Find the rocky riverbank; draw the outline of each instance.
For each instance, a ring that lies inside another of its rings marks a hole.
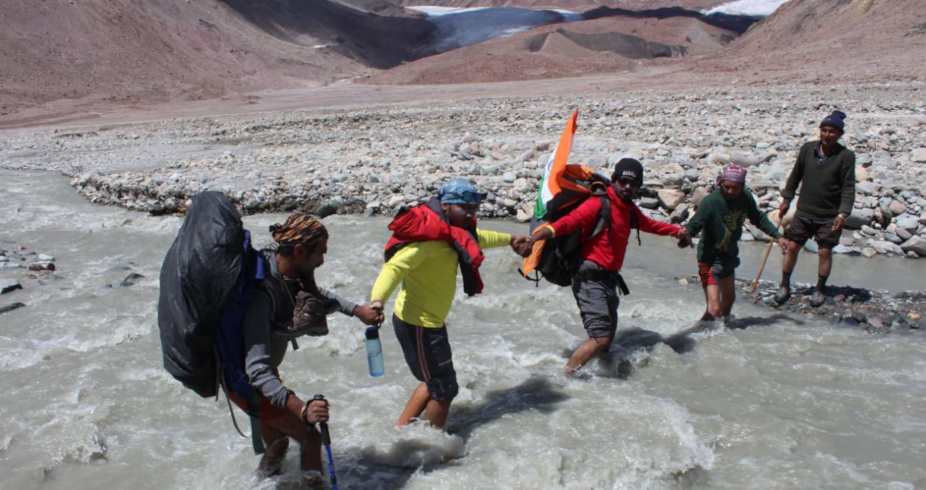
[[[72,177],[72,184],[91,201],[154,214],[183,213],[193,195],[209,188],[227,193],[244,213],[300,210],[388,215],[400,206],[421,202],[449,177],[468,176],[488,195],[479,212],[483,218],[529,219],[543,167],[573,108],[579,108],[579,127],[571,159],[609,175],[614,163],[625,155],[641,159],[646,167],[645,193],[639,204],[655,218],[683,223],[707,193],[722,165],[733,162],[750,168],[749,182],[762,208],[776,218],[780,192],[800,145],[813,138],[819,121],[835,107],[849,113],[843,142],[858,154],[856,205],[837,253],[926,257],[926,85],[921,84],[884,86],[750,88],[578,95],[451,101],[186,119],[75,130],[35,130],[0,133],[0,157],[3,167],[58,170]],[[752,227],[744,239],[768,239]]]
[[[918,291],[891,292],[871,290],[847,286],[828,285],[826,303],[816,308],[811,306],[810,301],[815,289],[815,285],[805,284],[793,284],[791,300],[779,306],[773,299],[779,287],[777,282],[761,280],[754,293],[747,292],[752,281],[737,279],[738,287],[743,291],[741,299],[764,305],[771,310],[789,313],[796,317],[808,315],[822,317],[834,323],[850,326],[860,326],[871,332],[922,332],[926,322],[926,292]]]

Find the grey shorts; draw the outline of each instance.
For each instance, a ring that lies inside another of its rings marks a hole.
[[[584,328],[590,338],[614,337],[618,322],[618,313],[619,299],[617,291],[617,280],[615,275],[615,279],[584,279],[577,277],[573,278],[572,287],[573,293],[582,318]],[[584,261],[579,268],[579,272],[586,270],[603,270],[591,261]]]

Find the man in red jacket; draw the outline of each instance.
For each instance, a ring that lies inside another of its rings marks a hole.
[[[627,294],[626,287],[620,274],[632,228],[636,228],[638,242],[640,231],[659,235],[677,237],[680,247],[690,245],[690,234],[682,227],[657,221],[643,214],[633,201],[642,184],[643,170],[642,164],[635,159],[625,158],[617,163],[606,194],[611,207],[610,221],[604,229],[594,236],[590,236],[598,221],[603,199],[589,198],[572,211],[558,220],[537,228],[530,238],[535,241],[571,234],[576,230],[582,230],[582,236],[586,237],[580,252],[580,262],[572,282],[573,293],[589,338],[572,355],[567,363],[565,373],[570,377],[596,354],[607,352],[613,340],[617,328],[619,299],[617,293],[618,284]]]

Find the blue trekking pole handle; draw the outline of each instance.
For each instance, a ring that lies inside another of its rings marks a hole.
[[[330,435],[327,423],[325,422],[319,422],[320,431],[322,436],[322,441],[326,450],[329,467],[330,479],[331,480],[332,490],[338,490],[337,481],[330,444],[331,446]],[[325,401],[324,395],[318,394],[314,396],[313,400]]]

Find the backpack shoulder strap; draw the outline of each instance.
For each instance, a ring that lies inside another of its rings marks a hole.
[[[600,197],[601,201],[601,207],[598,214],[598,219],[592,233],[587,238],[593,237],[607,228],[610,228],[611,224],[611,209],[610,200],[606,194]]]

